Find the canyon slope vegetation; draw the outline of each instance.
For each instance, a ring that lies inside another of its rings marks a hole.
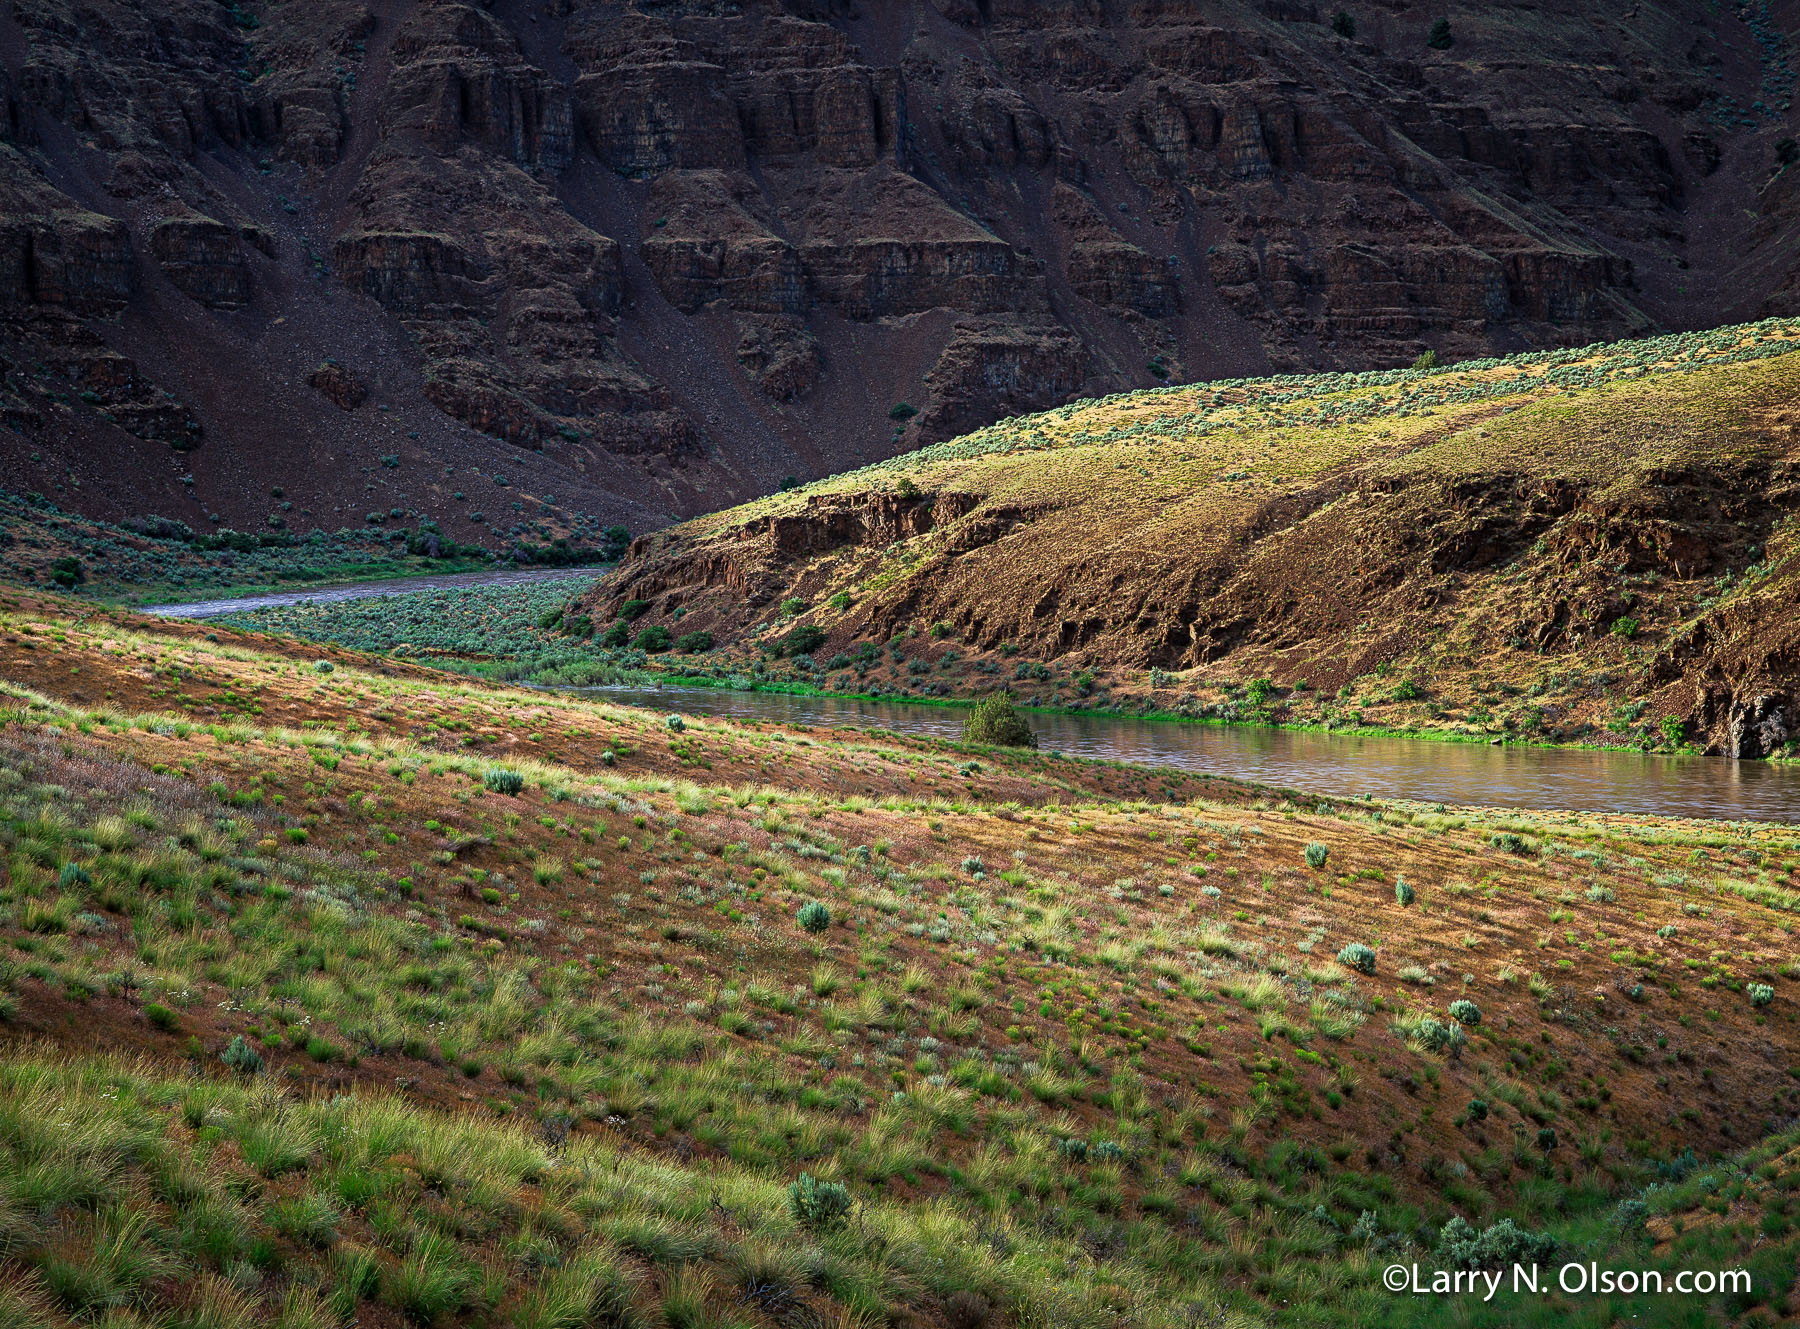
[[[1285,1325],[1463,1325],[1776,1324],[1796,1314],[1794,909],[1800,906],[1800,843],[1791,827],[1336,801],[1206,778],[873,733],[701,720],[471,682],[384,658],[15,593],[0,596],[0,1316],[6,1325],[410,1325],[1099,1329]],[[1749,1269],[1752,1287],[1710,1297],[1393,1297],[1380,1286],[1385,1264],[1457,1267],[1501,1254],[1622,1269]]]
[[[1027,701],[1065,705],[1121,704],[1199,716],[1441,731],[1465,736],[1702,748],[1747,757],[1792,755],[1800,721],[1800,544],[1800,324],[1771,322],[1431,369],[1223,381],[1084,400],[639,539],[617,575],[593,587],[564,622],[709,633],[724,653],[706,668],[848,690],[949,697],[1010,687]]]
[[[502,548],[623,521],[638,530],[1085,395],[1185,378],[1406,364],[1427,347],[1459,357],[1796,312],[1796,246],[1790,5],[1679,0],[1622,11],[1611,3],[1317,4],[1285,0],[953,0],[618,3],[589,0],[15,0],[0,10],[0,460],[9,488],[109,521],[155,516],[256,532],[437,521],[451,538]]]

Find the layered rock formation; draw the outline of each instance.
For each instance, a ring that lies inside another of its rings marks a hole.
[[[1793,182],[1772,172],[1791,121],[1791,76],[1773,16],[1691,0],[1627,16],[1599,4],[1551,15],[1535,4],[1348,7],[1349,26],[1314,6],[1233,0],[909,0],[861,6],[830,0],[549,0],[17,0],[0,20],[0,311],[11,346],[0,446],[27,486],[65,484],[60,501],[119,507],[148,466],[183,517],[258,524],[272,481],[294,489],[314,522],[395,509],[448,521],[459,538],[493,538],[474,503],[564,531],[577,510],[649,524],[1067,399],[1174,378],[1406,363],[1428,348],[1450,358],[1720,321],[1792,306],[1800,285]],[[376,409],[345,413],[307,379],[327,359],[349,367]],[[1454,44],[1428,47],[1427,25],[1447,11]],[[21,369],[82,360],[72,378]]]

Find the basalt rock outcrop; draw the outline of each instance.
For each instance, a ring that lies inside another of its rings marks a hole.
[[[917,0],[862,6],[806,0],[501,3],[436,0],[17,0],[0,19],[0,313],[9,346],[0,449],[32,486],[79,478],[58,500],[103,506],[150,467],[186,520],[263,523],[270,480],[295,491],[301,520],[362,519],[369,458],[397,456],[383,507],[435,517],[460,539],[496,536],[489,508],[563,532],[579,511],[654,523],[1060,401],[1161,380],[1473,356],[1792,309],[1800,286],[1797,188],[1776,147],[1793,133],[1791,53],[1759,11],[1689,0],[1623,17],[1606,5],[1348,6],[1354,37],[1318,6],[1253,1]],[[134,363],[135,415],[22,365],[86,337]],[[356,369],[377,409],[344,416],[306,378],[327,357]],[[1427,46],[1428,24],[1447,11],[1454,44]],[[173,432],[208,465],[156,452]],[[530,498],[489,481],[526,468]]]

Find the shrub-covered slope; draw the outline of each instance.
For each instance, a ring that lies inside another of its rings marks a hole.
[[[1126,394],[1005,421],[964,438],[640,539],[620,574],[590,592],[579,612],[602,628],[629,604],[635,625],[713,633],[734,669],[804,645],[801,662],[770,667],[830,687],[948,696],[1009,684],[1030,700],[1073,705],[1124,703],[1183,713],[1636,745],[1691,743],[1748,757],[1790,752],[1800,686],[1795,570],[1800,323],[1772,322],[1433,369],[1227,381]]]
[[[1415,1322],[1424,1310],[1379,1289],[1385,1263],[1455,1258],[1459,1217],[1482,1229],[1507,1213],[1573,1256],[1678,1264],[1695,1250],[1758,1268],[1755,1295],[1687,1304],[1724,1317],[1785,1314],[1795,1260],[1771,1172],[1760,1246],[1732,1218],[1673,1246],[1659,1222],[1715,1192],[1645,1189],[1752,1146],[1795,1115],[1792,983],[1800,840],[1790,828],[1336,802],[1185,776],[881,735],[704,721],[471,683],[385,659],[16,595],[0,601],[0,1306],[7,1323],[361,1323],[1062,1326]],[[1555,1300],[1462,1307],[1476,1324],[1669,1314],[1669,1305]]]

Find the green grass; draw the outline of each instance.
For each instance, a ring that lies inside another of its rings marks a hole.
[[[409,658],[501,680],[521,679],[574,685],[639,680],[630,662],[643,660],[641,653],[606,651],[544,622],[593,585],[597,573],[572,573],[567,579],[555,578],[513,586],[430,589],[352,600],[267,607],[222,617],[214,622],[248,631],[269,633]]]
[[[308,649],[18,613],[0,620],[0,646],[16,661],[56,645],[82,693],[182,676],[171,711],[139,713],[7,687],[18,714],[0,734],[0,994],[44,1027],[82,1031],[122,1020],[153,1062],[111,1063],[18,1042],[0,1069],[0,1219],[12,1257],[63,1310],[118,1301],[145,1317],[298,1314],[549,1324],[603,1319],[772,1326],[804,1301],[825,1317],[941,1320],[955,1297],[990,1305],[997,1323],[1177,1326],[1224,1312],[1287,1324],[1383,1324],[1414,1313],[1375,1285],[1387,1249],[1430,1257],[1449,1214],[1554,1227],[1583,1255],[1643,1259],[1605,1228],[1613,1205],[1648,1192],[1671,1141],[1693,1132],[1666,1114],[1728,1101],[1739,1132],[1791,1114],[1793,1087],[1760,1056],[1730,1057],[1636,1118],[1609,1116],[1713,1044],[1783,1046],[1793,1023],[1787,897],[1799,842],[1784,828],[1356,805],[1261,789],[1166,803],[1099,795],[1067,781],[1113,772],[1052,757],[694,720],[676,734],[661,715],[348,661],[321,675]],[[847,1189],[842,1222],[796,1223],[787,1188],[804,1173]],[[227,676],[287,725],[216,721],[203,691]],[[627,753],[617,768],[529,755],[539,734]],[[1483,1008],[1457,1049],[1422,1023],[1466,992]],[[1395,997],[1395,975],[1429,962],[1443,973],[1423,1012]],[[839,775],[879,756],[899,772],[891,794],[860,794]],[[694,744],[731,773],[699,786],[671,773]],[[1028,773],[1035,786],[983,796],[960,768],[974,754],[986,779]],[[1373,978],[1327,959],[1354,938],[1380,947]],[[1620,969],[1644,976],[1651,1000],[1637,1004],[1611,984]],[[805,901],[827,902],[830,926],[810,934],[796,915]],[[260,1073],[222,1060],[237,1039],[262,1050]],[[1424,886],[1411,910],[1392,895],[1399,867]],[[1541,955],[1527,996],[1507,956]],[[1475,1096],[1498,1106],[1471,1132],[1464,1107]],[[493,770],[519,773],[516,793],[485,788]],[[153,1003],[180,1016],[169,1031],[141,1017]],[[155,1277],[135,1271],[140,1250],[171,1262]],[[1331,847],[1321,869],[1301,867],[1312,842]],[[1776,992],[1753,1008],[1748,981]]]

